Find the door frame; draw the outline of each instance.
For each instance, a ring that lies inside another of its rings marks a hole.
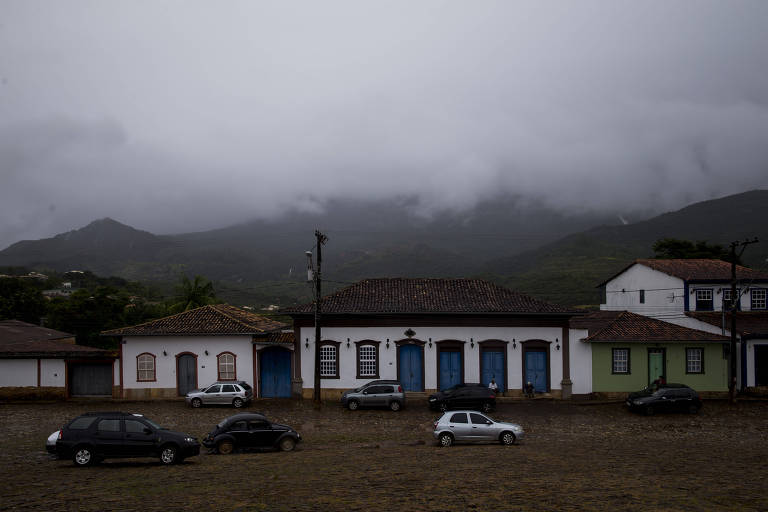
[[[546,370],[547,374],[546,379],[546,391],[547,393],[551,392],[551,375],[550,346],[552,342],[550,341],[539,339],[521,341],[520,343],[522,347],[521,354],[522,378],[521,389],[524,389],[527,381],[526,370],[526,354],[529,352],[543,352],[545,355]]]
[[[276,351],[287,352],[289,356],[289,387],[293,380],[293,350],[280,346],[267,346],[256,351],[258,364],[258,378],[254,387],[257,391],[253,395],[260,398],[264,398],[262,395],[263,387],[260,379],[263,378],[263,370],[262,366],[263,364],[262,353],[265,351],[278,352]],[[292,396],[292,392],[289,388],[289,397]]]
[[[185,396],[180,393],[179,378],[180,375],[179,370],[179,361],[180,357],[186,355],[190,355],[194,357],[195,363],[194,367],[195,369],[194,375],[195,377],[195,384],[194,389],[199,389],[198,376],[198,355],[192,352],[186,351],[175,354],[176,370],[176,388],[177,396]]]
[[[648,387],[652,384],[650,369],[651,368],[650,359],[652,353],[661,353],[662,357],[662,374],[666,380],[667,374],[667,367],[666,348],[662,347],[648,347],[647,350],[647,375]]]
[[[397,379],[402,385],[401,370],[401,350],[402,346],[415,345],[420,348],[421,358],[421,384],[422,384],[420,392],[422,392],[426,389],[425,376],[425,342],[419,339],[406,338],[395,342],[396,348]]]
[[[442,352],[458,352],[460,356],[459,360],[460,362],[460,379],[459,383],[464,383],[465,373],[465,364],[464,349],[465,341],[457,340],[443,340],[435,342],[437,350],[436,351],[436,389],[440,391],[440,357]]]
[[[479,373],[481,382],[484,368],[483,363],[483,353],[487,351],[490,352],[496,352],[501,351],[503,355],[504,388],[502,392],[506,392],[509,388],[507,347],[508,343],[507,341],[492,339],[478,342],[480,353]]]

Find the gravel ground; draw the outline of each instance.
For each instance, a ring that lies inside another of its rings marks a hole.
[[[43,451],[46,437],[68,420],[85,411],[116,410],[141,413],[168,428],[202,437],[221,419],[234,413],[231,408],[188,409],[182,402],[81,402],[0,404],[0,509],[85,510],[395,510],[760,510],[768,510],[768,403],[744,401],[732,406],[724,402],[708,401],[698,415],[659,415],[648,417],[628,413],[621,404],[586,405],[541,400],[500,404],[494,418],[521,423],[528,437],[511,448],[495,444],[438,447],[432,437],[432,424],[439,414],[428,411],[425,402],[413,402],[404,411],[366,410],[351,412],[331,403],[315,408],[311,402],[259,401],[248,408],[295,427],[305,439],[294,452],[237,453],[227,456],[203,453],[176,466],[164,467],[155,459],[108,460],[91,468],[76,468],[71,461],[54,460]]]

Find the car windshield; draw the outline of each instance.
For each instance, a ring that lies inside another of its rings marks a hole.
[[[143,420],[157,430],[164,430],[164,428],[152,421],[145,417],[144,416]]]

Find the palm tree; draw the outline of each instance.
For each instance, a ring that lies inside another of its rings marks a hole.
[[[195,276],[193,282],[184,274],[180,285],[177,288],[177,293],[174,303],[168,308],[172,313],[176,313],[185,311],[206,305],[216,303],[217,301],[212,283],[201,276]]]

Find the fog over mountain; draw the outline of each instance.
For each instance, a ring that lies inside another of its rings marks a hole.
[[[559,212],[608,212],[615,217],[640,210],[659,213],[697,202],[768,185],[768,1],[689,1],[482,2],[209,2],[197,1],[133,2],[4,0],[0,10],[0,249],[20,240],[50,237],[107,216],[151,233],[185,233],[232,225],[250,219],[272,219],[286,213],[323,211],[341,200],[388,202],[416,217],[442,216],[509,195]]]

